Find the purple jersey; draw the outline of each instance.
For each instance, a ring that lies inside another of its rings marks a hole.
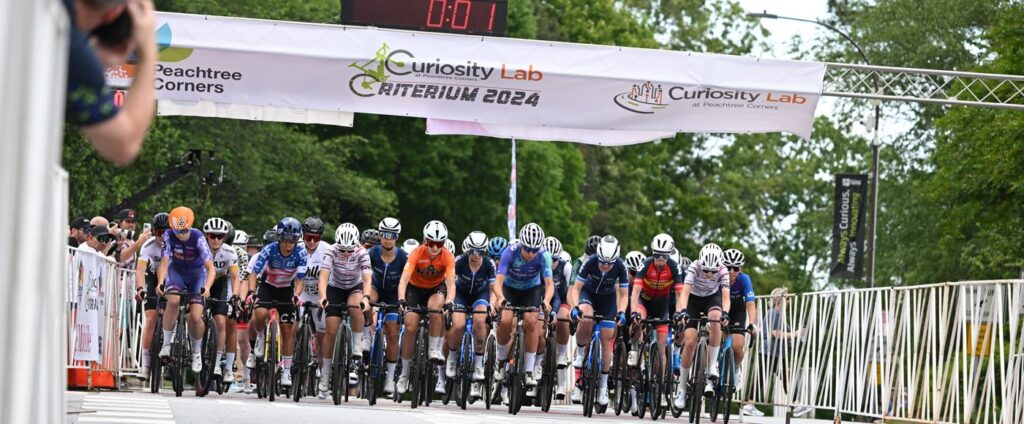
[[[203,233],[199,230],[194,228],[189,231],[189,238],[185,241],[180,240],[172,231],[166,231],[163,235],[164,247],[161,258],[166,257],[170,258],[171,264],[179,269],[203,269],[203,262],[212,260],[212,254]]]

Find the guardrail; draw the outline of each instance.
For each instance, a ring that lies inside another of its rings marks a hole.
[[[775,299],[764,296],[758,298],[758,333],[753,351],[744,358],[747,379],[740,394],[745,401],[786,408],[802,406],[831,410],[835,413],[904,421],[992,423],[1024,422],[1024,280],[960,282],[915,286],[816,292]]]

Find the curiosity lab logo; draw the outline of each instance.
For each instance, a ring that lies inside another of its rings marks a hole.
[[[156,34],[158,45],[158,61],[163,62],[178,62],[186,59],[193,53],[193,49],[175,47],[171,47],[172,33],[170,26],[166,23],[159,27]]]
[[[617,106],[632,112],[642,114],[651,114],[668,106],[664,101],[664,91],[661,84],[654,85],[651,81],[647,81],[641,84],[633,84],[631,90],[627,92],[617,94],[613,99]]]

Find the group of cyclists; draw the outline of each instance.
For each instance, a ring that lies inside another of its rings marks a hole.
[[[571,399],[602,411],[610,403],[609,376],[616,382],[614,400],[635,413],[646,397],[653,417],[661,404],[678,411],[690,407],[694,382],[708,395],[722,385],[720,357],[739,365],[747,338],[756,331],[754,295],[750,279],[742,270],[746,258],[738,249],[724,250],[712,242],[702,247],[695,261],[681,256],[671,235],[661,233],[652,238],[649,257],[636,250],[623,255],[615,236],[590,236],[580,257],[572,258],[557,238],[548,236],[536,222],[524,225],[512,241],[473,230],[464,240],[458,253],[444,223],[434,220],[424,226],[421,239],[410,238],[401,244],[402,224],[390,216],[363,232],[349,222],[337,226],[332,244],[324,240],[325,224],[320,218],[284,218],[260,237],[248,235],[221,218],[210,218],[198,230],[192,210],[183,206],[154,216],[150,228],[143,232],[136,271],[137,300],[144,303],[146,323],[158,323],[144,326],[141,377],[150,379],[153,361],[167,361],[180,324],[185,321],[191,349],[190,370],[198,375],[203,369],[229,385],[234,382],[236,354],[242,364],[242,392],[253,393],[253,373],[273,355],[273,382],[285,391],[305,384],[292,378],[309,363],[319,377],[313,394],[323,399],[370,376],[372,358],[379,358],[383,393],[363,392],[400,401],[407,392],[430,400],[430,383],[437,395],[455,390],[455,380],[467,382],[468,403],[483,398],[509,404],[538,396],[538,386],[548,382],[551,395],[562,400],[571,384]],[[665,397],[650,401],[651,385],[620,384],[652,367],[665,370],[656,380]],[[216,324],[215,359],[203,361],[205,325]],[[295,338],[311,311],[314,339]],[[720,354],[724,333],[730,333],[733,359]],[[743,381],[739,367],[729,366],[731,384]],[[575,352],[570,360],[570,340],[575,331]],[[268,336],[268,319],[280,326]],[[593,372],[594,384],[588,386],[585,369]],[[310,361],[294,359],[309,357],[307,346],[316,350]],[[569,380],[570,361],[578,376]],[[179,320],[178,310],[188,313],[186,321]]]

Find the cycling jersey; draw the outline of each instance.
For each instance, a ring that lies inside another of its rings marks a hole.
[[[553,258],[553,275],[552,277],[555,288],[554,296],[552,298],[552,303],[553,309],[558,309],[556,304],[567,303],[568,299],[567,295],[569,283],[571,281],[571,266],[564,260]]]
[[[628,289],[629,285],[627,270],[624,263],[621,259],[616,259],[610,271],[606,273],[600,271],[599,266],[600,262],[595,255],[593,255],[584,262],[577,276],[576,282],[584,284],[583,288],[591,293],[599,295],[606,295],[615,293],[616,288]]]
[[[575,281],[584,262],[586,262],[589,257],[587,256],[582,256],[575,259],[572,264],[570,281]]]
[[[730,295],[731,299],[742,299],[742,302],[755,302],[755,295],[752,286],[751,280],[747,274],[740,272],[737,277],[736,281],[731,284],[730,289]]]
[[[456,283],[457,292],[471,294],[475,294],[483,292],[494,282],[495,276],[495,266],[493,260],[484,256],[480,265],[477,271],[473,271],[471,267],[469,255],[461,255],[456,261],[455,265]]]
[[[398,247],[393,248],[395,255],[391,262],[385,262],[382,257],[384,249],[380,246],[374,246],[369,252],[373,274],[373,285],[378,292],[397,292],[398,285],[400,281],[402,273],[407,263],[408,255],[404,250]]]
[[[213,252],[213,260],[215,271],[215,276],[218,278],[227,276],[232,269],[237,270],[239,266],[237,254],[231,246],[223,246],[220,248]]]
[[[362,288],[363,280],[363,273],[371,269],[369,256],[366,249],[361,246],[357,246],[353,252],[345,255],[348,257],[343,257],[337,244],[329,246],[326,251],[320,266],[323,269],[331,270],[330,275],[327,285],[341,289]]]
[[[640,298],[644,300],[664,299],[672,294],[674,290],[682,288],[682,277],[678,272],[678,265],[672,259],[668,259],[666,265],[659,269],[654,263],[655,258],[651,257],[646,260],[634,279],[634,290],[640,290]]]
[[[409,276],[409,280],[410,284],[416,287],[428,289],[437,287],[442,284],[445,278],[454,278],[455,273],[454,268],[454,256],[446,249],[441,249],[440,253],[437,257],[431,258],[426,244],[422,244],[410,253],[405,267],[403,271],[403,278]]]
[[[202,269],[204,261],[212,260],[212,254],[206,240],[204,234],[199,230],[194,228],[190,230],[188,239],[184,241],[180,239],[170,231],[165,232],[163,236],[164,247],[161,258],[166,257],[170,258],[170,264],[179,270],[198,269]]]
[[[307,254],[303,246],[297,245],[293,250],[290,255],[286,257],[281,253],[278,242],[274,242],[265,246],[255,257],[250,260],[249,272],[263,277],[268,284],[277,288],[290,287],[295,279],[303,279],[306,273],[307,261]],[[265,275],[260,274],[266,271]]]
[[[691,294],[696,296],[707,297],[716,294],[723,288],[727,288],[730,282],[727,268],[723,266],[718,268],[715,272],[711,273],[711,277],[706,276],[699,261],[693,261],[687,270],[683,284],[691,285]]]
[[[245,249],[241,247],[237,246],[232,246],[234,249],[238,258],[239,269],[239,273],[240,279],[245,280],[248,275],[248,269],[249,257]]]
[[[307,250],[307,271],[303,279],[304,282],[302,295],[304,301],[308,301],[315,302],[319,300],[319,272],[321,268],[324,256],[331,245],[323,241],[319,241],[315,249],[311,252]]]
[[[527,290],[542,284],[541,278],[552,278],[553,274],[551,268],[552,260],[549,252],[542,250],[527,262],[521,255],[522,247],[517,244],[508,247],[502,254],[497,275],[504,275],[503,287],[509,287],[516,290]]]
[[[139,253],[139,262],[146,261],[146,273],[155,275],[161,259],[163,250],[155,238],[151,238],[144,243]]]

